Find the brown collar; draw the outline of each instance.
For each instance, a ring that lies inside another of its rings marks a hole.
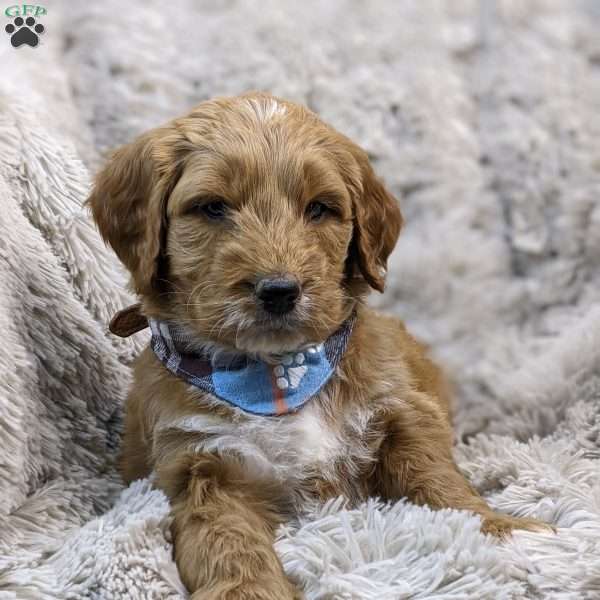
[[[141,311],[141,303],[137,303],[117,312],[111,320],[109,324],[109,329],[113,334],[123,338],[128,337],[148,327],[148,321]]]

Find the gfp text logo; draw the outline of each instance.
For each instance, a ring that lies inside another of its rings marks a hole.
[[[13,5],[6,8],[4,12],[6,16],[13,19],[13,22],[6,25],[5,28],[6,33],[10,35],[10,40],[13,47],[17,48],[23,45],[27,45],[34,47],[38,45],[39,41],[39,34],[44,33],[45,27],[40,23],[36,22],[36,18],[47,14],[46,8],[39,5],[24,5]]]

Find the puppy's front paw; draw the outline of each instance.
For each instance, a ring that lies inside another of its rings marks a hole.
[[[253,584],[247,583],[232,587],[226,586],[210,590],[198,590],[190,596],[190,600],[304,600],[303,593],[286,580],[281,581],[266,581],[260,584]]]
[[[548,524],[533,518],[522,518],[494,513],[492,515],[483,517],[481,529],[482,533],[490,534],[498,538],[503,539],[509,537],[514,529],[519,529],[537,532],[556,533],[556,529],[552,526]]]

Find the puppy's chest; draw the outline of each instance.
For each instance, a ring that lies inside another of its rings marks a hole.
[[[206,413],[184,418],[176,426],[195,435],[195,450],[227,455],[233,455],[242,460],[250,477],[274,479],[281,482],[297,483],[307,479],[322,479],[331,483],[342,477],[358,475],[362,466],[375,460],[376,447],[371,443],[373,436],[371,419],[372,415],[369,411],[356,409],[339,416],[332,423],[326,416],[317,398],[296,413],[278,417],[268,417],[243,414],[231,419],[211,413]]]

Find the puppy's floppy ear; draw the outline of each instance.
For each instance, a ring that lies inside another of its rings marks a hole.
[[[355,187],[354,212],[354,228],[351,252],[364,278],[371,287],[381,292],[384,288],[388,257],[396,244],[403,222],[398,203],[394,197],[387,191],[382,183],[376,176],[365,152],[355,147],[353,154],[360,168],[361,185]]]
[[[168,167],[169,160],[164,154],[164,146],[159,143],[169,135],[168,128],[148,132],[133,142],[118,149],[97,176],[88,202],[102,237],[114,250],[119,258],[131,273],[135,291],[140,294],[148,294],[155,288],[162,241],[164,236],[166,197],[172,186],[169,182],[173,169]]]

